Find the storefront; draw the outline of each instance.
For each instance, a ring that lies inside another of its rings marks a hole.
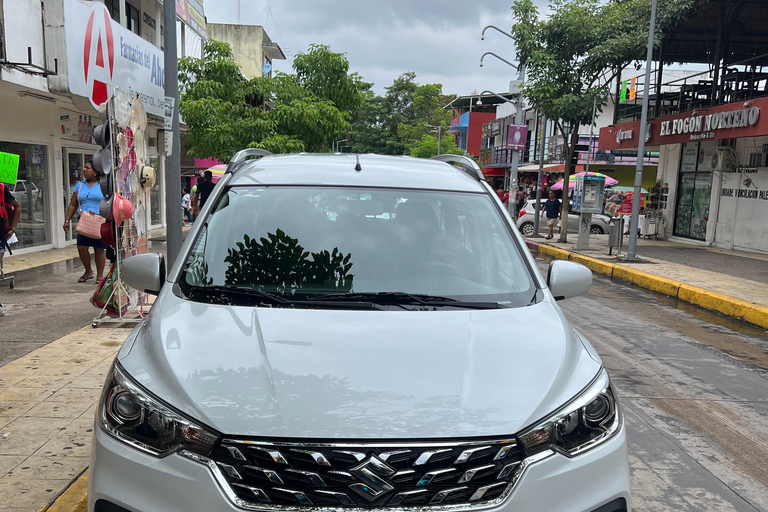
[[[647,146],[659,148],[659,166],[655,177],[660,189],[669,191],[664,214],[667,237],[726,248],[768,253],[768,115],[762,115],[762,110],[768,107],[768,98],[760,98],[745,102],[733,103],[649,120],[648,127]],[[600,131],[599,150],[636,149],[639,134],[639,122],[608,126]]]

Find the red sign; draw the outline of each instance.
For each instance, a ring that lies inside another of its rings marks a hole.
[[[632,211],[632,205],[634,193],[633,191],[620,192],[616,190],[606,189],[605,194],[605,213],[611,216],[615,216],[619,214],[630,214]],[[641,192],[641,206],[643,203],[645,194]]]
[[[702,108],[689,112],[650,119],[647,127],[646,146],[656,146],[692,142],[703,140],[714,140],[768,135],[768,116],[761,116],[761,110],[768,107],[768,98],[760,98],[749,101],[734,103],[707,108]],[[609,126],[600,130],[599,150],[633,149],[639,146],[640,121]]]
[[[91,99],[94,104],[99,105],[108,99],[107,83],[112,82],[115,55],[113,34],[109,14],[106,8],[94,8],[89,17],[86,28],[84,43],[84,71],[86,85],[90,85]]]

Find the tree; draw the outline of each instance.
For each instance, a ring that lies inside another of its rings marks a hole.
[[[549,17],[542,18],[531,0],[516,0],[512,8],[515,22],[511,32],[516,44],[518,62],[526,68],[527,77],[523,89],[523,94],[539,112],[554,120],[565,142],[565,202],[567,206],[567,187],[571,170],[570,163],[579,134],[579,126],[590,124],[594,99],[600,112],[610,94],[609,87],[620,69],[645,56],[650,18],[650,0],[626,0],[603,3],[599,0],[551,0]],[[664,30],[676,25],[683,16],[690,11],[697,0],[659,0],[656,42],[660,44]],[[560,241],[567,242],[567,207],[562,210]]]
[[[225,43],[210,40],[205,43],[203,58],[184,58],[179,62],[180,112],[188,128],[185,134],[186,148],[190,155],[202,158],[214,157],[226,162],[238,151],[247,147],[259,147],[275,152],[323,151],[350,129],[349,119],[362,100],[362,82],[357,74],[348,75],[348,63],[344,54],[331,52],[328,46],[312,45],[308,52],[297,55],[294,65],[296,75],[279,73],[274,78],[262,77],[246,80],[234,60],[231,47]]]
[[[430,158],[438,154],[437,141],[437,136],[433,135],[425,134],[413,147],[410,151],[410,156],[421,158]],[[441,141],[440,154],[452,154],[463,155],[465,151],[457,147],[455,136],[443,134]]]

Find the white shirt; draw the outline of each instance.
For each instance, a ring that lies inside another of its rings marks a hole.
[[[182,200],[181,205],[184,210],[188,209],[191,207],[190,200],[190,195],[188,194],[184,194],[182,198]]]

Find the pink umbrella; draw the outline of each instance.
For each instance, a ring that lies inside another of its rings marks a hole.
[[[606,175],[599,173],[593,172],[589,172],[588,175],[593,176],[601,177],[605,178],[605,186],[609,187],[618,183],[618,180]],[[571,175],[569,179],[569,189],[573,189],[575,186],[575,178],[578,176],[583,176],[588,173],[581,172],[574,175]],[[563,186],[563,181],[559,181],[550,187],[550,189],[555,190],[562,190]]]

